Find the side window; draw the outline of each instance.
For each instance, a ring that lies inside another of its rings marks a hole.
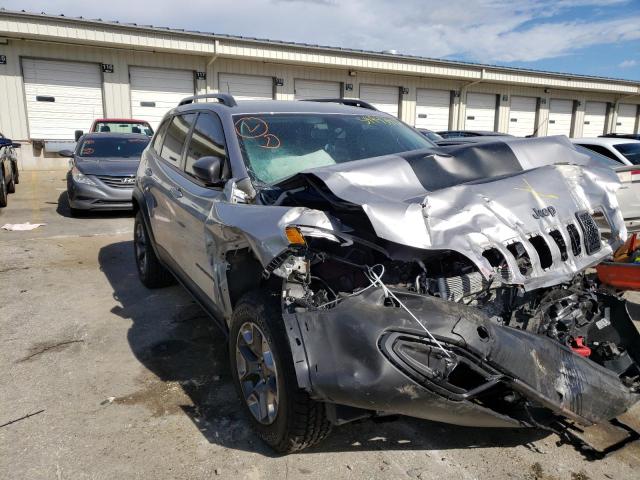
[[[600,145],[590,144],[583,144],[584,147],[596,152],[602,155],[612,159],[620,163],[622,163],[616,156],[616,155],[609,150],[607,148]]]
[[[161,149],[165,134],[166,128],[169,122],[170,122],[170,118],[168,118],[157,128],[156,134],[153,140],[152,146],[156,153],[160,154]]]
[[[220,119],[216,114],[205,113],[201,113],[198,118],[193,131],[186,154],[185,173],[193,174],[192,165],[199,159],[205,156],[213,156],[222,158],[226,158],[226,147],[223,129]]]
[[[164,134],[164,140],[160,154],[163,159],[175,166],[180,167],[180,162],[185,141],[192,125],[195,120],[196,114],[187,114],[183,115],[176,115],[168,125]]]

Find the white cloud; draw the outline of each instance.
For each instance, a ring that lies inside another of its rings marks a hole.
[[[634,67],[639,65],[639,62],[636,60],[631,59],[629,60],[625,60],[620,63],[619,64],[618,66],[622,68],[627,68]]]
[[[152,3],[111,0],[107,10],[99,3],[70,0],[47,1],[29,0],[3,0],[5,8],[116,20],[205,31],[371,50],[395,49],[401,53],[434,57],[460,57],[482,62],[532,61],[566,55],[581,48],[640,39],[640,15],[565,21],[557,17],[566,18],[579,13],[579,7],[602,7],[627,4],[630,0],[477,0],[473,2],[462,0],[356,0],[257,0],[191,0],[186,9],[184,3],[168,0],[157,0]]]

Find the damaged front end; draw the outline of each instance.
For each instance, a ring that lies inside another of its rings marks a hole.
[[[312,170],[293,176],[259,198],[274,216],[260,223],[256,206],[233,206],[214,212],[219,222],[241,230],[264,268],[264,275],[283,277],[283,316],[289,337],[298,383],[316,400],[370,414],[400,414],[461,425],[493,427],[544,426],[562,418],[587,426],[618,417],[640,399],[640,337],[627,311],[625,301],[601,289],[588,269],[606,259],[627,236],[615,195],[618,185],[615,173],[586,163],[583,157],[556,139],[512,145],[505,144],[465,147],[450,156],[420,153],[382,157]],[[568,165],[531,160],[544,156],[572,156]],[[342,414],[338,407],[334,422],[346,421],[358,414]],[[607,225],[608,238],[603,238],[599,225]],[[246,215],[252,207],[257,216]]]

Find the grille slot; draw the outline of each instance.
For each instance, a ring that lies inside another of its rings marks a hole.
[[[483,256],[487,259],[490,264],[496,271],[504,282],[509,282],[511,278],[511,274],[506,260],[502,254],[498,249],[494,248],[490,248],[483,252]]]
[[[588,256],[598,251],[601,249],[601,241],[600,232],[592,216],[586,211],[576,212],[576,217],[584,235],[585,250]]]
[[[572,223],[567,225],[567,231],[569,235],[572,249],[573,256],[577,256],[581,254],[581,247],[580,236],[576,226]]]
[[[135,176],[132,175],[128,176],[114,176],[98,175],[97,178],[101,180],[105,184],[110,187],[115,188],[130,189],[134,187],[135,183]]]
[[[540,261],[540,265],[542,269],[546,269],[550,267],[553,263],[552,256],[550,249],[547,243],[542,236],[536,235],[529,238],[529,241],[532,245],[538,254]]]
[[[532,266],[530,258],[525,248],[521,242],[515,242],[508,245],[507,248],[512,255],[515,259],[519,270],[522,275],[527,276],[531,274],[532,270]]]
[[[561,253],[561,260],[565,262],[568,258],[567,246],[563,236],[559,230],[553,230],[549,232],[550,237],[553,239]]]

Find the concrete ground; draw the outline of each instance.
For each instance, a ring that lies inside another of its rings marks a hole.
[[[570,445],[557,446],[557,436],[534,430],[470,429],[405,418],[384,422],[364,421],[337,428],[325,443],[299,454],[277,457],[254,436],[242,414],[231,383],[223,338],[180,286],[150,292],[137,279],[132,253],[132,217],[128,214],[105,214],[70,219],[65,197],[64,171],[50,172],[24,172],[17,193],[10,196],[8,208],[0,210],[0,223],[48,223],[33,232],[0,232],[0,426],[0,479],[27,479],[304,478],[537,479],[551,480],[622,479],[639,478],[640,447],[632,445],[603,460],[589,462]],[[31,413],[35,415],[9,423]],[[640,304],[640,295],[631,298]]]

